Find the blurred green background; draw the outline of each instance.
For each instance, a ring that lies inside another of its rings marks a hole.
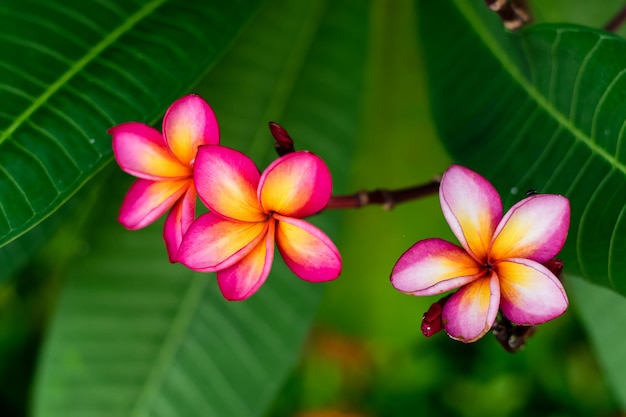
[[[312,331],[298,363],[267,413],[267,417],[448,416],[477,417],[504,416],[622,416],[603,378],[575,312],[575,299],[568,314],[540,328],[524,350],[513,355],[504,351],[490,335],[470,346],[453,341],[441,333],[427,340],[419,331],[422,314],[435,299],[410,297],[392,290],[387,277],[398,256],[417,240],[434,236],[454,240],[442,215],[436,195],[401,205],[388,212],[377,206],[341,212],[342,226],[338,243],[345,265],[341,278],[326,286],[326,291]],[[373,4],[365,98],[363,119],[355,162],[351,166],[349,182],[351,190],[403,187],[421,183],[444,171],[451,162],[438,139],[429,115],[428,95],[415,28],[415,10],[410,0],[375,0]],[[0,416],[26,416],[37,356],[60,288],[64,259],[79,250],[81,244],[61,232],[19,276],[0,285]],[[536,1],[530,3],[537,21],[571,22],[600,27],[621,7],[621,1],[607,0],[595,2],[564,0]],[[210,98],[211,91],[196,91]],[[63,246],[67,254],[57,251]]]

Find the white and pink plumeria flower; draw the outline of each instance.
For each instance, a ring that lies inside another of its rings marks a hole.
[[[511,322],[520,325],[536,325],[553,319],[565,312],[568,306],[568,299],[560,280],[544,264],[558,254],[565,242],[569,228],[570,212],[569,200],[561,195],[539,194],[530,196],[517,203],[503,217],[501,199],[494,187],[482,176],[462,166],[453,165],[444,173],[439,192],[442,209],[446,219],[461,246],[436,238],[419,241],[403,254],[394,266],[391,276],[391,283],[398,291],[417,296],[435,295],[457,289],[445,302],[441,311],[441,324],[450,337],[465,342],[473,342],[485,335],[493,326],[499,311]]]

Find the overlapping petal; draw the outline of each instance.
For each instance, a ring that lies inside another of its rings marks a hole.
[[[153,128],[144,124],[136,122],[128,122],[113,127],[108,132],[113,135],[112,146],[115,158],[120,167],[126,172],[137,177],[150,180],[166,180],[187,178],[191,175],[191,168],[180,161],[176,157],[168,148],[161,134]]]
[[[500,279],[501,297],[501,308],[503,313],[508,319],[517,324],[530,325],[539,324],[553,319],[564,313],[568,306],[568,299],[561,283],[546,267],[534,261],[525,259],[511,259],[497,264],[497,273]]]
[[[225,217],[242,221],[254,222],[266,220],[267,216],[262,210],[257,199],[257,190],[260,178],[260,174],[253,161],[241,152],[222,146],[215,146],[207,145],[199,147],[194,169],[194,178],[198,194],[209,209]]]
[[[316,213],[325,207],[330,197],[332,189],[332,181],[329,169],[321,158],[311,152],[301,151],[288,154],[274,161],[263,173],[260,182],[258,198],[265,212],[276,212],[286,216],[300,218],[309,216]]]
[[[551,259],[560,251],[566,240],[570,221],[570,208],[568,199],[559,195],[544,194],[529,197],[519,202],[509,210],[497,228],[490,254],[490,258],[495,261],[510,258],[522,258],[531,259],[541,263],[545,262]]]
[[[167,216],[165,221],[163,235],[167,250],[170,262],[176,262],[176,256],[183,237],[185,233],[193,222],[195,217],[196,193],[193,181],[189,181],[189,185],[187,190],[182,197],[174,205]]]
[[[170,106],[163,119],[163,135],[169,148],[180,161],[187,165],[191,165],[195,158],[198,146],[209,144],[215,145],[219,144],[219,130],[216,118],[211,108],[200,96],[194,95],[189,95],[179,99]]]
[[[440,187],[440,199],[443,213],[454,234],[465,249],[479,261],[485,260],[488,252],[493,234],[502,216],[502,203],[499,195],[493,186],[484,178],[473,171],[458,165],[452,165],[443,175]]]
[[[246,299],[256,292],[265,281],[270,271],[273,262],[274,250],[274,239],[275,221],[269,221],[267,233],[264,236],[245,257],[235,264],[217,272],[217,278],[219,287],[223,295],[226,299],[236,301]]]
[[[186,233],[178,251],[177,260],[191,269],[203,272],[214,272],[228,267],[238,262],[257,246],[260,241],[265,237],[269,226],[267,222],[242,222],[224,218],[212,212],[204,214],[194,221]]]
[[[391,284],[400,291],[414,295],[433,295],[457,288],[475,280],[482,271],[482,267],[463,249],[442,239],[434,238],[417,242],[402,255],[393,268],[391,275]]]
[[[276,241],[278,249],[287,265],[297,276],[306,281],[317,282],[327,281],[337,278],[341,271],[341,258],[339,252],[331,240],[318,228],[303,220],[277,215],[273,216],[279,221],[276,230]]]
[[[178,199],[182,197],[192,182],[188,179],[164,181],[155,181],[140,179],[132,184],[122,203],[118,220],[125,227],[132,230],[139,229],[152,223],[174,205]]]
[[[500,291],[498,278],[495,273],[490,276],[478,279],[469,284],[462,287],[447,300],[442,311],[442,318],[446,332],[453,338],[467,343],[472,342],[480,338],[490,330],[496,318],[500,301]]]

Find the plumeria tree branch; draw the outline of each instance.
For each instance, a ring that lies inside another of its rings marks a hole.
[[[427,183],[405,188],[393,190],[383,189],[379,189],[372,191],[360,191],[354,194],[346,195],[332,195],[325,209],[336,209],[359,208],[367,205],[376,204],[382,205],[384,209],[390,210],[397,204],[436,194],[438,191],[441,177],[437,176]]]
[[[371,191],[362,190],[356,193],[348,195],[333,195],[324,209],[337,209],[360,208],[367,205],[377,204],[382,205],[384,209],[390,210],[397,204],[435,194],[438,192],[441,177],[437,176],[427,183],[405,188],[393,190],[383,189],[378,189]],[[275,140],[275,149],[279,156],[283,156],[287,154],[295,151],[294,142],[287,130],[275,122],[269,122],[269,128],[271,133]]]
[[[626,5],[624,5],[609,21],[604,27],[604,30],[611,32],[615,32],[623,25],[626,20]]]
[[[517,30],[532,21],[528,6],[525,0],[485,0],[486,5],[493,11],[497,13],[506,28],[510,30]]]

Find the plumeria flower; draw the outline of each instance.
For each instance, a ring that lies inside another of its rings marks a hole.
[[[249,297],[261,286],[269,274],[274,254],[274,242],[288,267],[301,279],[313,282],[327,281],[336,278],[341,270],[341,257],[335,245],[321,230],[301,219],[316,213],[325,207],[330,197],[332,185],[330,173],[324,162],[313,153],[300,151],[287,154],[274,161],[261,175],[251,159],[236,150],[221,146],[201,146],[198,152],[194,172],[195,182],[199,197],[210,210],[195,221],[185,235],[178,254],[178,261],[194,270],[206,272],[217,272],[218,284],[225,298],[231,300],[241,300]]]
[[[122,204],[119,216],[120,223],[130,230],[140,229],[150,224],[171,208],[164,225],[164,238],[170,259],[173,263],[183,235],[195,217],[196,193],[193,180],[193,168],[198,146],[208,144],[219,144],[219,129],[214,113],[208,104],[198,95],[188,95],[174,102],[167,111],[163,119],[162,134],[150,126],[137,122],[129,122],[118,125],[108,130],[113,136],[113,148],[115,159],[124,171],[139,178],[130,188]]]
[[[543,264],[552,259],[561,249],[566,239],[569,226],[570,210],[568,198],[558,195],[544,194],[532,195],[517,203],[503,217],[501,199],[494,187],[483,177],[464,167],[453,165],[443,176],[440,187],[440,201],[445,218],[462,247],[441,239],[434,238],[419,241],[402,255],[393,269],[391,276],[392,285],[400,291],[414,295],[434,295],[458,288],[444,303],[441,313],[443,327],[452,338],[466,342],[476,341],[490,330],[499,311],[514,324],[533,325],[548,321],[560,315],[567,309],[568,299],[559,279]]]

